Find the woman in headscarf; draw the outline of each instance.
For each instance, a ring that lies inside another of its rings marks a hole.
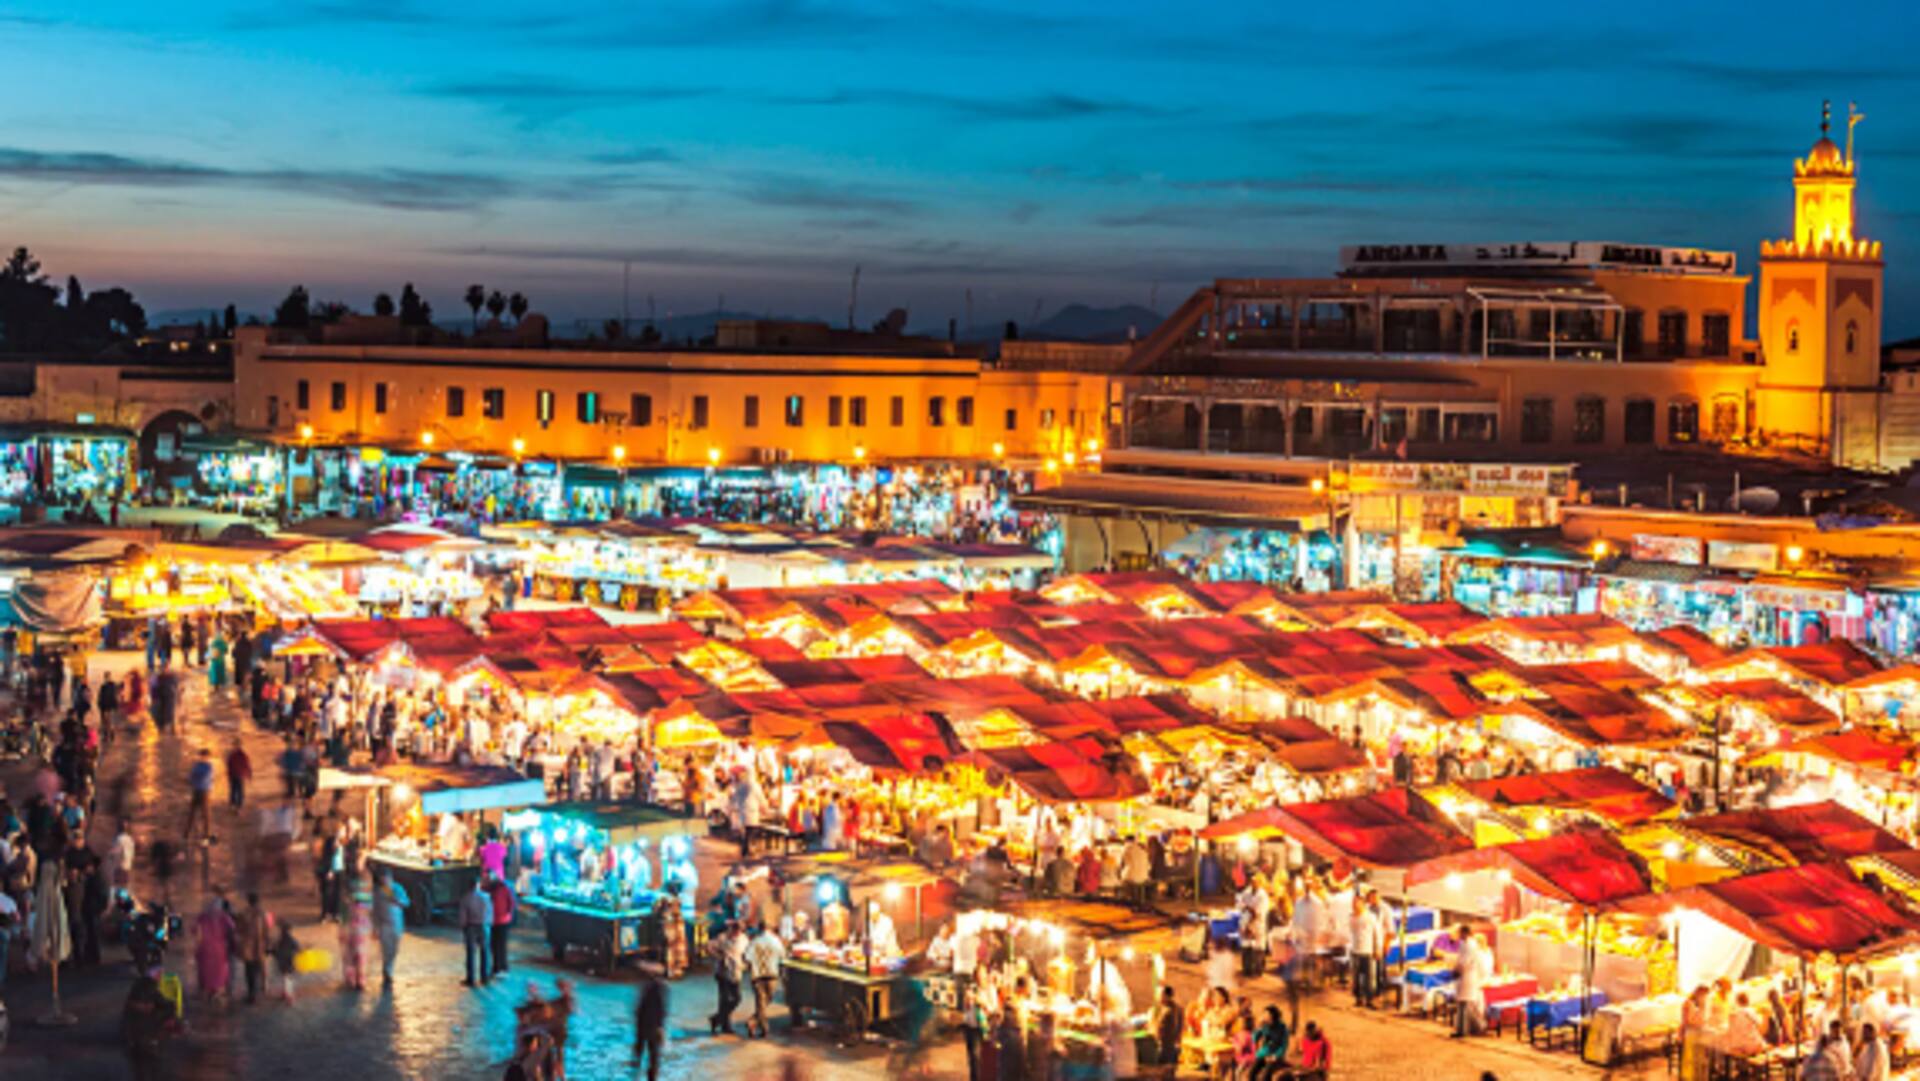
[[[371,897],[364,884],[364,877],[355,875],[352,880],[350,898],[346,901],[339,928],[339,939],[341,947],[341,969],[343,982],[349,989],[362,990],[365,986],[365,963],[366,949],[371,929]]]
[[[207,903],[195,921],[194,929],[197,940],[195,955],[200,995],[211,1002],[226,991],[230,977],[230,963],[235,924],[223,896],[216,893]]]
[[[229,647],[224,631],[216,630],[208,649],[209,662],[208,667],[210,688],[217,691],[225,687],[227,679],[227,662]]]

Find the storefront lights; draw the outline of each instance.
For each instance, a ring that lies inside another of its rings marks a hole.
[[[435,442],[435,434],[429,431],[421,433],[420,442],[423,447],[431,448]]]
[[[614,461],[619,462],[623,462],[627,455],[627,448],[623,445],[617,445],[612,448],[612,456]]]
[[[520,456],[524,454],[526,449],[526,442],[524,438],[515,438],[512,442],[512,451],[516,456]]]
[[[864,445],[856,445],[853,449],[853,455],[856,461],[864,461],[867,455],[867,451]]]
[[[1310,479],[1310,490],[1317,495],[1325,490],[1325,480],[1319,477],[1315,477]]]
[[[311,440],[314,435],[314,430],[311,424],[302,424],[299,429],[299,435],[302,440]]]
[[[1005,452],[1004,444],[1000,442],[994,442],[991,447],[992,455],[997,458],[1004,456]]]
[[[1092,454],[1097,454],[1101,449],[1101,441],[1097,438],[1091,438],[1086,441],[1085,446],[1087,453]]]
[[[1597,560],[1605,558],[1608,554],[1610,550],[1610,545],[1603,539],[1598,539],[1593,542],[1590,550],[1593,559]]]
[[[1793,564],[1799,564],[1805,557],[1805,551],[1800,545],[1791,545],[1786,548],[1784,554],[1788,563]]]
[[[707,451],[707,458],[710,464],[715,465],[719,464],[721,456],[720,448],[716,447],[709,447]]]

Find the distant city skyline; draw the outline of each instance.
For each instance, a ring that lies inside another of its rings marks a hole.
[[[1072,303],[1172,306],[1210,277],[1330,274],[1342,244],[1581,239],[1726,248],[1755,273],[1758,243],[1789,231],[1791,161],[1817,137],[1821,100],[1860,103],[1858,231],[1886,244],[1889,340],[1920,333],[1920,114],[1909,50],[1920,21],[1905,4],[1866,3],[1812,17],[1798,4],[1623,6],[1611,11],[1496,3],[1461,11],[1394,1],[1350,12],[1241,3],[1205,9],[1060,0],[1042,5],[812,3],[796,0],[589,4],[528,14],[524,4],[302,0],[269,6],[193,1],[164,6],[109,0],[49,14],[0,14],[14,76],[0,110],[0,244],[30,246],[53,275],[128,287],[150,311],[234,305],[266,314],[293,283],[360,308],[412,280],[445,322],[461,317],[466,283],[525,293],[562,328],[621,314],[623,268],[630,263],[633,316],[729,309],[844,319],[853,267],[861,266],[860,323],[905,306],[916,328],[971,322],[1025,321]]]

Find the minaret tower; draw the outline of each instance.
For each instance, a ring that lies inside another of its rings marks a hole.
[[[1856,182],[1853,129],[1864,116],[1850,105],[1845,153],[1830,137],[1830,103],[1823,105],[1820,137],[1806,156],[1794,162],[1794,232],[1791,238],[1761,243],[1760,338],[1765,369],[1758,392],[1761,429],[1780,442],[1818,450],[1838,465],[1877,467],[1880,332],[1883,303],[1881,245],[1856,235],[1853,198]]]

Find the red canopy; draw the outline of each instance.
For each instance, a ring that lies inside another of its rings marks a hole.
[[[1002,772],[1037,800],[1050,803],[1124,800],[1141,796],[1150,789],[1146,781],[1135,774],[1113,770],[1103,763],[1106,753],[1099,741],[1085,737],[1046,743],[974,751],[970,758],[977,766]]]
[[[1258,827],[1239,828],[1240,820],[1263,815],[1276,828],[1329,859],[1347,859],[1359,866],[1373,868],[1404,867],[1473,848],[1473,843],[1424,798],[1405,788],[1394,788],[1359,797],[1265,809],[1209,826],[1202,836],[1235,836]]]
[[[1847,859],[1868,855],[1909,850],[1910,846],[1865,818],[1835,802],[1826,802],[1782,808],[1760,809],[1689,818],[1677,824],[1685,829],[1753,849],[1782,862],[1808,864]]]
[[[1896,773],[1904,772],[1905,766],[1914,756],[1916,747],[1911,743],[1887,737],[1865,729],[1857,728],[1842,732],[1822,734],[1770,750],[1767,754],[1799,753],[1812,755],[1859,768],[1867,768]]]
[[[921,714],[904,714],[898,716],[861,721],[830,721],[823,723],[822,730],[828,740],[847,751],[858,762],[875,770],[903,773],[922,773],[956,759],[965,752],[949,728]]]
[[[1527,774],[1461,784],[1461,789],[1479,800],[1498,805],[1541,807],[1587,812],[1617,825],[1633,825],[1671,810],[1673,802],[1622,771],[1607,766],[1539,774]]]
[[[588,607],[576,607],[541,610],[492,611],[487,614],[486,619],[489,629],[499,631],[524,630],[541,630],[560,627],[607,626],[603,616]]]
[[[1844,865],[1820,863],[1775,869],[1623,901],[1620,908],[1656,914],[1678,908],[1697,910],[1776,951],[1806,957],[1828,952],[1844,964],[1891,953],[1920,943],[1920,915],[1899,894],[1877,892],[1854,877]]]
[[[1504,868],[1522,885],[1545,897],[1597,909],[1652,892],[1652,880],[1644,861],[1608,833],[1594,828],[1456,853],[1420,863],[1407,871],[1407,886],[1438,879],[1447,873]]]

